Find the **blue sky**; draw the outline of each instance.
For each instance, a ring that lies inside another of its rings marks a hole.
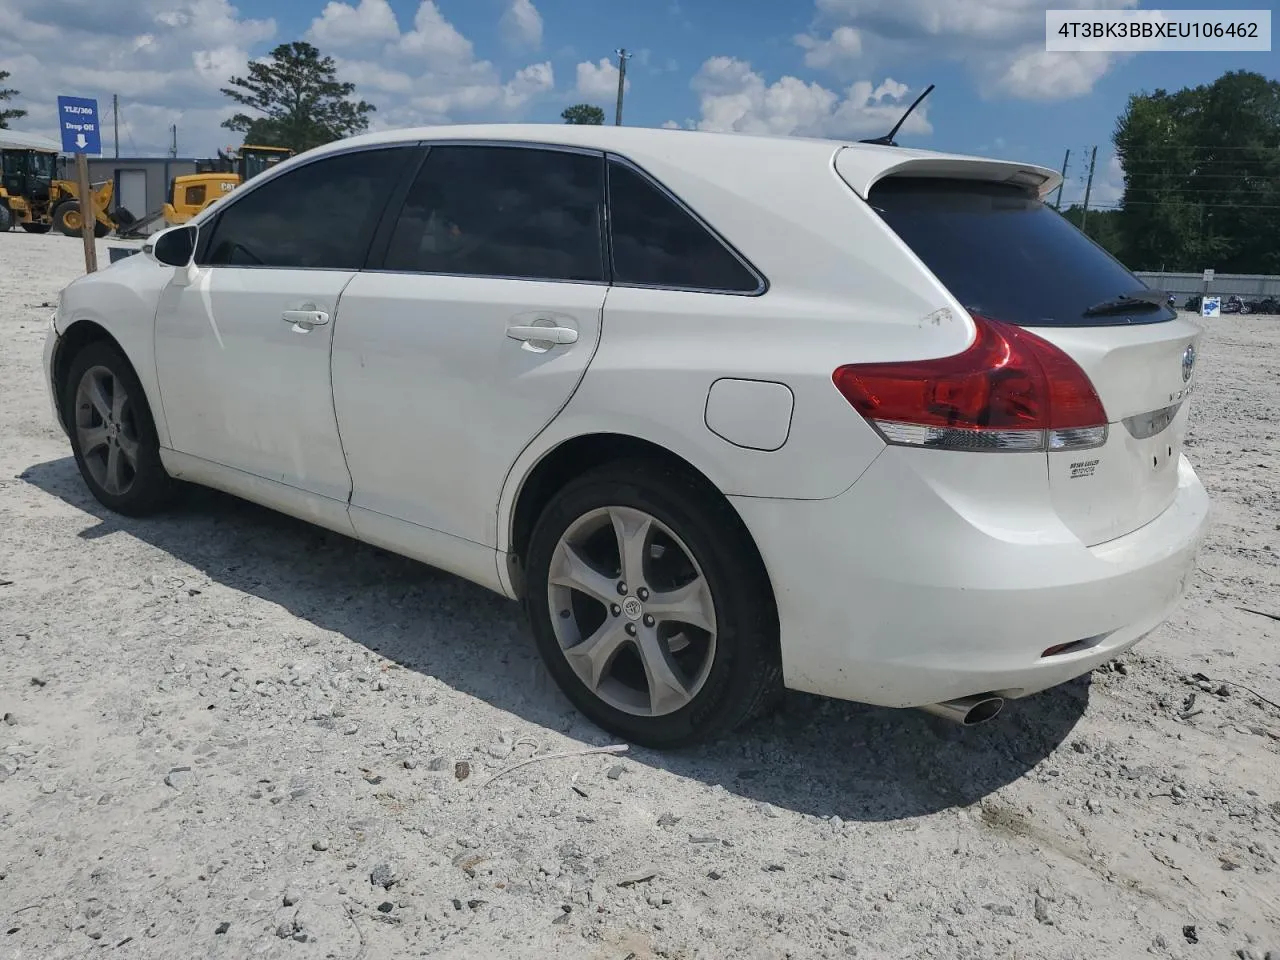
[[[880,134],[928,82],[938,87],[898,139],[908,145],[1015,157],[1058,167],[1067,148],[1073,151],[1067,196],[1081,193],[1087,146],[1099,145],[1095,198],[1105,204],[1118,198],[1122,173],[1112,159],[1109,138],[1129,93],[1208,82],[1228,69],[1252,69],[1277,77],[1280,60],[1272,53],[1045,54],[1043,12],[1048,6],[1134,8],[1138,0],[593,0],[203,0],[130,0],[127,5],[93,0],[0,0],[0,63],[32,115],[18,127],[53,132],[53,98],[60,93],[98,97],[106,106],[113,92],[121,95],[123,153],[162,153],[170,123],[179,124],[180,153],[204,155],[236,138],[218,125],[231,111],[217,88],[276,43],[306,37],[336,58],[361,95],[378,106],[378,126],[479,120],[556,121],[565,104],[586,100],[604,107],[612,123],[615,48],[625,45],[632,53],[624,118],[627,123],[850,137]],[[1216,7],[1204,1],[1162,4],[1163,9]],[[85,67],[73,66],[63,52],[78,49]]]

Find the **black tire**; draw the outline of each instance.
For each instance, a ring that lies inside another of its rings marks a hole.
[[[572,481],[555,495],[535,525],[527,552],[524,606],[539,652],[556,682],[574,705],[600,727],[632,742],[654,748],[677,748],[722,737],[747,720],[773,706],[782,691],[777,614],[769,581],[749,534],[727,501],[698,477],[655,461],[634,460],[605,465]],[[581,679],[568,660],[557,637],[548,585],[552,562],[562,537],[582,518],[609,506],[643,511],[682,540],[710,590],[715,616],[715,644],[700,688],[685,705],[667,714],[642,716],[607,703]]]
[[[95,220],[94,225],[94,236],[99,239],[104,238],[111,233],[111,228],[99,221]]]
[[[66,236],[71,237],[81,237],[81,226],[68,223],[68,217],[72,214],[79,214],[80,208],[78,201],[72,200],[64,200],[53,209],[51,220],[54,228]]]
[[[12,229],[15,219],[10,209],[6,203],[0,201],[0,233],[6,232]]]
[[[130,516],[142,516],[154,513],[171,505],[181,487],[167,473],[159,457],[159,444],[152,414],[143,389],[130,363],[114,345],[103,341],[93,341],[71,358],[65,382],[60,385],[62,408],[77,466],[90,491],[97,500],[112,511]],[[116,491],[109,490],[96,476],[85,455],[100,456],[101,447],[86,451],[84,437],[77,425],[90,426],[95,420],[91,404],[78,404],[77,393],[87,373],[99,370],[106,370],[122,388],[126,399],[120,413],[118,434],[136,444],[135,462],[128,485]]]
[[[24,223],[20,225],[24,231],[33,234],[47,234],[51,229],[51,224],[35,223]]]

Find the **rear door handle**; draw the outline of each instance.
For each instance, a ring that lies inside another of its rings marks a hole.
[[[514,325],[507,328],[507,337],[527,342],[538,342],[562,345],[576,343],[579,337],[578,331],[572,328],[559,326]]]
[[[282,315],[283,320],[296,326],[317,326],[327,324],[330,318],[328,313],[320,310],[286,310]]]

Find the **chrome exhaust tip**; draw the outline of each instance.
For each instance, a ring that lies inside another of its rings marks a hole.
[[[987,694],[960,698],[935,704],[926,705],[919,708],[928,713],[946,719],[964,726],[975,726],[994,719],[1002,710],[1004,702],[1003,697]]]

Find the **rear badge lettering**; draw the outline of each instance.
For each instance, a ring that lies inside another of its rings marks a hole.
[[[1070,468],[1071,470],[1070,478],[1073,479],[1092,476],[1100,459],[1091,459],[1093,460],[1081,461],[1072,463]]]

